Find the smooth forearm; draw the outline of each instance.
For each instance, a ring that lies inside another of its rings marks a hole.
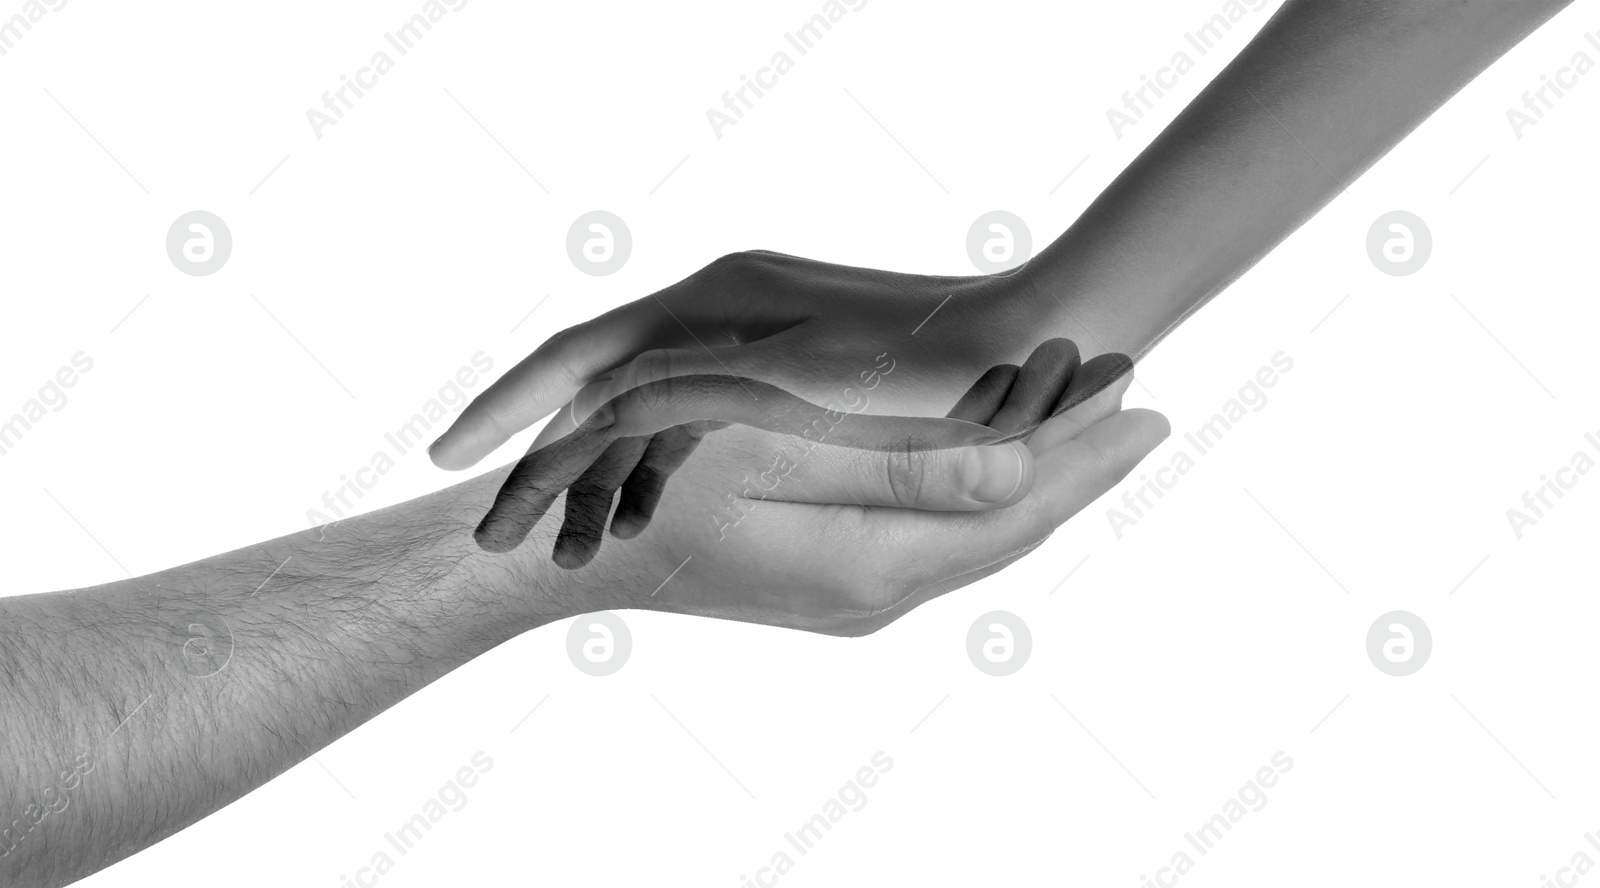
[[[1100,350],[1142,355],[1179,322],[1256,263],[1487,66],[1571,0],[1290,0],[1225,70],[1125,169],[1070,228],[1026,267],[1037,310],[1046,326],[1096,344]]]
[[[499,470],[448,490],[309,533],[296,534],[145,577],[77,591],[0,599],[0,830],[0,884],[61,885],[138,851],[238,798],[457,666],[526,629],[569,613],[549,592],[550,575],[478,551],[470,532],[505,473]]]

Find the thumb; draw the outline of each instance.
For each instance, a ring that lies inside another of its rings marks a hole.
[[[1000,444],[937,449],[913,440],[885,451],[823,446],[800,452],[796,457],[778,456],[764,473],[748,480],[747,497],[801,503],[877,506],[934,511],[980,511],[1010,506],[1026,497],[1034,482],[1034,455],[1021,440]]]
[[[1038,479],[1033,488],[1043,506],[1041,517],[1048,522],[1045,533],[1061,524],[1119,483],[1163,441],[1170,435],[1171,425],[1163,414],[1147,409],[1134,408],[1119,411],[1091,425],[1075,437],[1057,444],[1037,456]],[[1053,422],[1065,421],[1065,417],[1057,417]]]

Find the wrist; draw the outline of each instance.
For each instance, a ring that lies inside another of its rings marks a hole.
[[[672,566],[653,563],[659,552],[640,541],[621,541],[609,536],[593,561],[574,571],[557,566],[551,555],[562,520],[561,509],[552,509],[511,553],[495,554],[480,548],[472,533],[488,511],[513,465],[507,465],[413,502],[419,512],[427,514],[432,525],[429,560],[455,564],[448,576],[441,578],[438,593],[463,611],[482,614],[494,643],[558,620],[600,611],[654,607],[661,602],[650,595],[654,588],[649,578],[670,572]]]
[[[1013,312],[1040,339],[1052,336],[1066,337],[1077,344],[1084,359],[1107,353],[1121,353],[1138,359],[1165,333],[1175,318],[1168,318],[1161,308],[1169,301],[1156,295],[1164,291],[1164,283],[1128,264],[1082,263],[1069,258],[1065,241],[1071,231],[1016,271],[1008,287],[1015,291]]]
[[[397,582],[384,584],[398,590],[408,583],[412,588],[398,599],[421,620],[444,619],[433,628],[459,636],[455,641],[473,656],[530,629],[582,612],[569,606],[561,573],[549,560],[548,521],[542,523],[515,552],[499,556],[479,548],[472,532],[487,511],[509,470],[508,465],[402,504],[351,520],[361,526],[344,529],[334,524],[327,536],[361,544],[386,562],[382,571]]]

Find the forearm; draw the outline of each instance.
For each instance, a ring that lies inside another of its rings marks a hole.
[[[1127,167],[1070,228],[1024,268],[1037,318],[1050,330],[1106,350],[1141,356],[1177,324],[1256,263],[1487,66],[1571,0],[1289,0],[1232,63]]]
[[[0,842],[0,885],[61,885],[136,852],[238,798],[442,675],[510,637],[568,612],[546,589],[552,578],[480,552],[470,534],[504,475],[497,471],[441,492],[315,532],[296,534],[145,577],[82,590],[0,599]]]

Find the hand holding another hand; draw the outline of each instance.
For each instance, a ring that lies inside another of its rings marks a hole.
[[[1025,494],[1026,478],[1013,497],[975,486],[982,460],[995,460],[990,478],[1017,465],[1017,452],[988,447],[1040,421],[1075,377],[1073,395],[1080,400],[1130,367],[1123,356],[1102,355],[1080,368],[1077,347],[1063,339],[1044,344],[1018,367],[1025,290],[1017,274],[962,278],[929,277],[842,267],[762,251],[727,256],[675,286],[558,334],[477,398],[430,450],[437,465],[463,469],[554,408],[560,408],[514,472],[478,535],[485,547],[499,552],[514,547],[566,488],[566,527],[556,548],[556,562],[575,568],[591,558],[617,492],[621,494],[611,526],[614,537],[631,539],[648,525],[668,479],[708,433],[733,423],[857,450],[886,478],[885,453],[924,451],[941,479],[913,490],[861,491],[855,503],[965,511],[1005,506]],[[959,395],[962,402],[943,419],[938,417]],[[853,502],[837,489],[829,502]],[[986,415],[972,405],[998,406]]]
[[[1127,475],[1171,430],[1160,413],[1119,406],[1132,376],[1125,371],[1063,411],[1054,409],[1093,389],[1088,382],[1054,391],[1044,386],[1048,399],[1032,400],[1041,389],[1025,384],[1026,368],[1010,386],[979,387],[952,412],[971,422],[992,422],[1008,413],[1034,429],[1009,443],[954,450],[875,451],[820,444],[739,424],[704,438],[676,472],[672,494],[660,502],[650,531],[622,545],[598,546],[604,521],[575,520],[572,504],[554,543],[557,562],[585,564],[586,584],[606,593],[606,608],[634,607],[717,617],[843,635],[872,633],[927,600],[996,573],[1034,549],[1059,526]],[[906,498],[947,508],[972,495],[973,485],[1013,483],[1005,473],[971,475],[974,450],[1020,458],[1024,483],[996,507],[935,511],[898,507]],[[514,558],[543,558],[524,547]],[[1011,376],[1002,369],[989,378]]]

